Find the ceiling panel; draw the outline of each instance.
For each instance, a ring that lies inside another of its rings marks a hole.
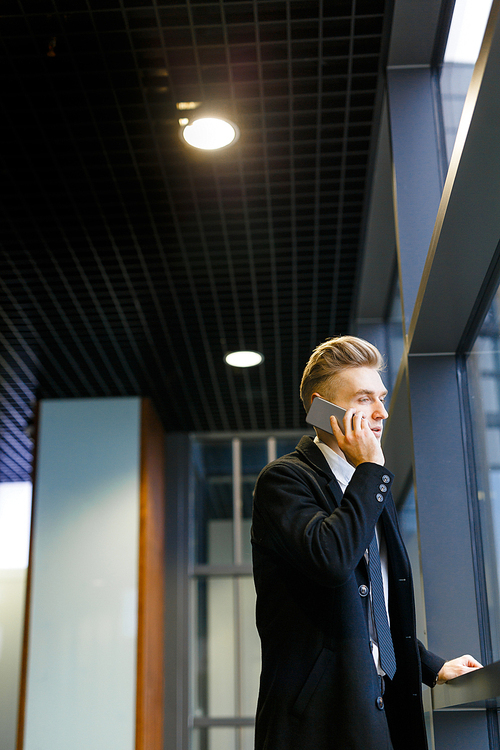
[[[390,7],[384,0],[171,2],[116,0],[3,0],[0,20],[2,153],[0,460],[0,480],[11,481],[29,477],[32,444],[26,434],[36,398],[150,395],[167,431],[300,429],[304,423],[298,392],[301,370],[313,347],[327,336],[348,332],[352,313],[371,145],[375,131],[375,102]],[[218,153],[203,154],[183,146],[178,136],[176,101],[193,101],[222,106],[242,130],[238,144]],[[266,356],[263,366],[240,372],[224,365],[223,353],[239,348],[256,348]]]

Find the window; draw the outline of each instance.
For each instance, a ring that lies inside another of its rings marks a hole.
[[[190,577],[191,663],[190,675],[191,715],[191,750],[253,750],[254,721],[260,672],[260,643],[255,625],[255,593],[251,568],[250,533],[253,489],[259,472],[269,461],[294,449],[300,435],[280,437],[192,438],[192,465],[194,480],[194,520],[191,544],[192,573]]]
[[[489,627],[493,660],[500,660],[500,595],[499,591],[500,569],[500,290],[498,290],[482,325],[473,347],[467,359],[467,370],[471,410],[475,471],[475,490],[484,560],[486,592],[489,616]]]
[[[441,99],[447,161],[449,164],[468,89],[479,53],[493,0],[456,0],[440,77]]]

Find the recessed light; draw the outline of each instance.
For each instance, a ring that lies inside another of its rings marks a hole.
[[[253,367],[264,361],[264,357],[261,353],[254,351],[234,351],[225,355],[225,362],[231,366],[241,368]]]
[[[204,150],[214,150],[226,147],[234,143],[239,137],[239,130],[236,125],[228,120],[213,116],[209,116],[190,120],[190,124],[186,125],[181,133],[182,138],[193,147]]]

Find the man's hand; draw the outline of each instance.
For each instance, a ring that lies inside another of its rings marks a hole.
[[[446,662],[441,669],[438,674],[437,684],[442,684],[463,674],[473,671],[483,667],[480,663],[470,655],[464,655],[460,657]]]
[[[379,440],[371,429],[367,420],[362,412],[352,408],[347,410],[344,419],[345,434],[341,431],[336,418],[332,416],[330,420],[334,436],[340,449],[348,461],[355,467],[364,462],[369,462],[384,465],[385,461]]]

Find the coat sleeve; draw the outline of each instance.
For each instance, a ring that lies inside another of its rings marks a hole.
[[[278,462],[269,466],[261,473],[255,489],[252,537],[253,543],[273,550],[306,575],[322,585],[334,587],[344,584],[356,568],[373,536],[376,523],[386,503],[391,490],[380,491],[380,485],[389,486],[393,476],[385,467],[370,463],[364,463],[358,466],[339,506],[331,514],[326,510],[328,503],[314,474],[294,464]]]
[[[444,664],[446,660],[442,658],[425,648],[425,647],[419,640],[418,642],[422,671],[422,682],[428,686],[433,688],[436,683],[437,676],[441,668]]]

